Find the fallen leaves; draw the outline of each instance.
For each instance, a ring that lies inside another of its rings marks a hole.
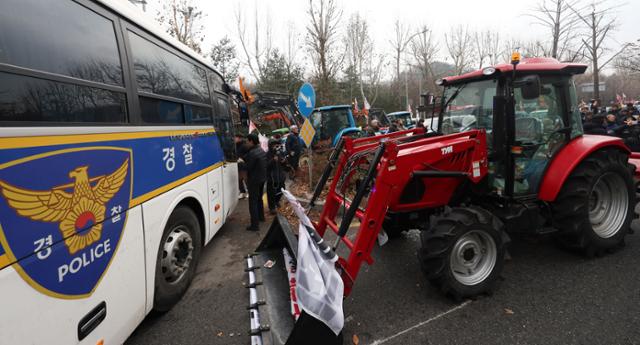
[[[352,339],[353,345],[358,345],[360,342],[359,338],[355,333],[352,337]]]

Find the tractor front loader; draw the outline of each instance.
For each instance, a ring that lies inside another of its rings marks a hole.
[[[429,121],[438,127],[428,132],[420,128],[364,138],[342,138],[336,146],[316,187],[310,206],[314,206],[326,184],[330,183],[323,208],[318,219],[310,221],[300,211],[301,225],[296,236],[282,216],[277,217],[256,252],[246,257],[249,282],[252,344],[336,344],[341,342],[341,304],[334,294],[350,295],[363,262],[373,265],[372,251],[380,235],[394,237],[409,229],[421,229],[418,262],[428,281],[454,300],[491,292],[501,272],[510,234],[554,236],[564,247],[592,256],[612,252],[623,245],[634,215],[636,190],[633,175],[637,167],[629,163],[629,151],[619,138],[583,135],[571,75],[584,72],[586,65],[564,64],[545,58],[520,61],[519,55],[511,63],[441,80],[444,92],[437,116]],[[318,264],[309,265],[307,248],[314,248]]]

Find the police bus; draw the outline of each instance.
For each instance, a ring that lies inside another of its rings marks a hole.
[[[123,0],[4,0],[0,2],[0,344],[122,344],[150,310],[167,311],[183,295],[193,277],[202,248],[215,235],[237,204],[237,177],[229,99],[223,79],[205,60],[152,24],[144,21],[135,7]]]

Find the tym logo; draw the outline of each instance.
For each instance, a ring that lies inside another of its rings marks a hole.
[[[441,152],[443,156],[444,155],[448,154],[453,153],[453,148],[452,146],[449,146],[441,148]]]

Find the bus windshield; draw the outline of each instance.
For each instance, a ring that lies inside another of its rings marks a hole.
[[[493,98],[496,94],[497,80],[488,80],[450,86],[446,88],[444,92],[444,102],[443,119],[440,125],[440,131],[445,134],[463,132],[473,128],[485,128],[490,133],[493,117]]]

